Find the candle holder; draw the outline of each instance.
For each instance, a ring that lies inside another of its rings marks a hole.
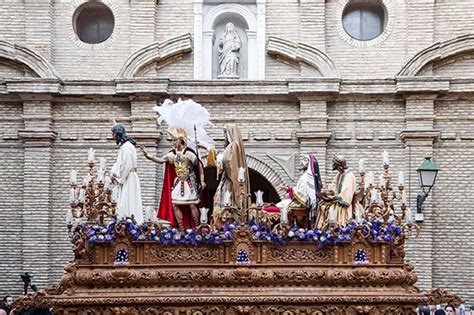
[[[359,162],[359,180],[358,185],[359,189],[355,195],[355,203],[359,205],[357,221],[358,223],[365,220],[370,221],[378,220],[382,221],[384,225],[393,224],[409,226],[416,230],[418,227],[412,221],[408,221],[407,214],[408,209],[407,204],[407,198],[405,189],[403,172],[399,172],[398,177],[398,183],[394,188],[392,185],[392,177],[390,173],[390,163],[388,153],[384,150],[383,157],[383,169],[380,175],[378,184],[373,184],[373,176],[372,172],[367,172],[362,162]],[[418,233],[413,233],[409,235],[414,235]]]
[[[71,230],[74,224],[74,221],[79,221],[84,220],[88,222],[93,222],[97,221],[101,224],[103,224],[105,218],[114,218],[116,214],[116,200],[112,200],[112,193],[110,189],[105,187],[104,181],[96,181],[95,178],[96,172],[95,167],[95,163],[89,159],[88,166],[88,172],[79,190],[78,189],[78,185],[71,181],[70,185],[70,189],[79,192],[79,196],[73,200],[70,200],[72,219],[68,216],[67,221],[68,229]],[[104,172],[104,179],[106,175],[105,170],[101,170]]]

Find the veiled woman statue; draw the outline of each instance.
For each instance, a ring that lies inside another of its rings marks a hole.
[[[213,220],[216,221],[220,214],[222,209],[226,206],[226,193],[230,198],[230,204],[237,208],[241,207],[245,209],[249,206],[250,186],[248,170],[246,162],[246,157],[240,130],[236,125],[227,125],[225,131],[225,148],[223,153],[217,154],[215,148],[210,149],[208,156],[208,165],[217,167],[218,174],[221,175],[218,187],[214,196],[213,205]],[[240,176],[241,182],[239,182],[239,169],[241,173]],[[238,216],[233,219],[238,220]]]
[[[219,64],[220,68],[219,77],[234,77],[238,78],[240,76],[238,74],[239,54],[241,46],[241,40],[237,32],[233,23],[229,21],[226,25],[224,34],[222,38],[220,39],[218,51],[219,55]]]

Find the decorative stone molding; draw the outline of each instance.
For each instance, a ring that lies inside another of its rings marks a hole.
[[[411,140],[415,141],[419,140],[424,141],[433,141],[439,137],[440,135],[440,131],[438,130],[405,130],[400,133],[400,138],[404,141],[406,142]]]
[[[212,79],[212,44],[214,36],[214,27],[217,20],[224,15],[233,16],[237,16],[246,22],[248,27],[246,31],[248,40],[248,52],[246,57],[248,61],[247,67],[248,71],[246,79],[255,80],[263,80],[265,76],[265,6],[266,0],[257,0],[254,2],[242,1],[242,4],[236,3],[223,3],[216,6],[207,4],[207,1],[199,0],[194,0],[194,79]]]
[[[466,34],[468,35],[463,35],[450,40],[436,43],[419,52],[405,64],[398,74],[398,76],[405,77],[411,77],[415,76],[427,65],[432,62],[452,57],[456,55],[472,51],[474,50],[474,34]]]
[[[20,138],[25,141],[54,141],[57,137],[57,133],[54,131],[41,131],[23,130],[19,130],[18,133]]]
[[[301,43],[297,43],[270,35],[267,48],[267,54],[280,56],[296,63],[303,62],[310,65],[318,71],[320,72],[323,77],[332,78],[340,78],[340,73],[336,65],[328,55],[314,47]]]
[[[150,63],[162,61],[178,55],[183,55],[192,51],[191,34],[186,34],[171,39],[161,43],[154,43],[139,50],[130,56],[124,64],[117,75],[117,79],[131,78],[139,75],[140,71],[150,64]]]
[[[58,79],[59,77],[58,73],[54,69],[52,65],[44,58],[33,51],[27,48],[5,41],[0,40],[0,57],[26,66],[43,79]]]
[[[306,141],[311,140],[320,140],[326,142],[330,139],[332,135],[332,131],[300,131],[296,133],[296,135],[299,141],[306,140]]]
[[[445,92],[449,91],[450,83],[448,79],[444,78],[416,77],[399,77],[396,81],[396,91],[399,92]]]
[[[351,0],[338,0],[336,9],[337,31],[341,39],[347,43],[353,46],[358,47],[369,47],[380,44],[387,39],[393,30],[395,24],[396,16],[395,12],[396,12],[394,5],[393,0],[372,0],[379,2],[384,5],[385,13],[385,18],[387,21],[384,29],[382,33],[378,36],[370,40],[365,41],[356,39],[350,36],[345,30],[342,23],[343,13],[346,6]]]
[[[80,40],[76,33],[74,29],[74,15],[77,9],[83,4],[92,1],[88,0],[76,0],[71,3],[71,9],[68,14],[68,18],[71,23],[68,23],[68,36],[72,42],[82,49],[89,50],[100,50],[109,47],[115,40],[115,39],[120,32],[121,24],[126,22],[120,17],[118,5],[116,1],[112,0],[93,0],[96,2],[100,2],[106,5],[112,12],[114,16],[114,28],[112,33],[109,38],[102,42],[101,43],[93,44],[86,43]]]

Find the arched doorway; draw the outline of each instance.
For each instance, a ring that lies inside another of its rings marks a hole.
[[[251,191],[252,195],[251,197],[253,204],[256,199],[254,193],[255,191],[260,190],[264,192],[263,197],[265,202],[273,203],[277,203],[281,200],[276,190],[268,180],[261,174],[253,169],[249,168],[250,186]],[[208,211],[211,215],[213,207],[213,199],[218,185],[217,172],[215,167],[205,167],[204,171],[205,175],[206,187],[203,192],[203,205],[211,210]]]

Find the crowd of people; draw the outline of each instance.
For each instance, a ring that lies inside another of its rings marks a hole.
[[[462,304],[457,308],[452,305],[448,304],[444,306],[444,307],[440,305],[420,306],[416,309],[417,315],[470,315],[474,315],[474,306],[467,307]]]

